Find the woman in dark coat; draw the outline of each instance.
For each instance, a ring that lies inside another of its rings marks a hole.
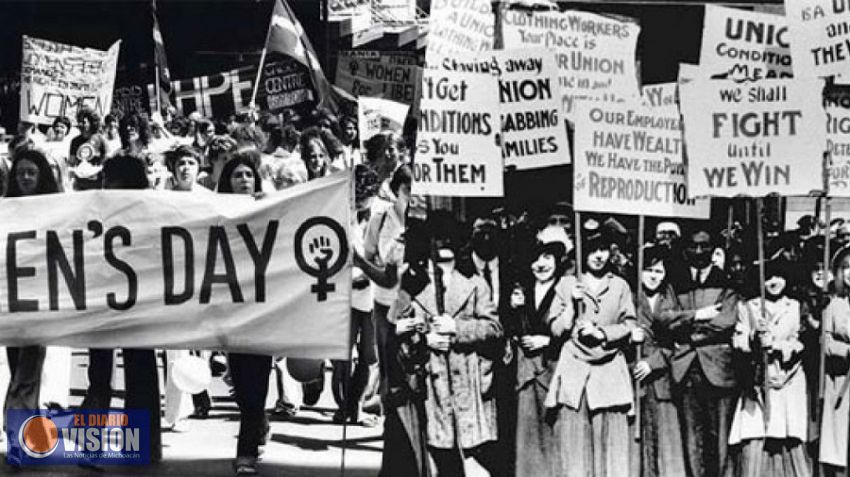
[[[673,352],[673,342],[669,330],[660,317],[662,313],[679,309],[678,299],[667,279],[668,250],[659,246],[651,246],[644,250],[644,268],[641,274],[641,290],[637,312],[638,322],[646,337],[643,358],[636,363],[634,371],[636,379],[640,381],[645,392],[640,398],[641,412],[641,422],[642,462],[640,475],[646,477],[686,475],[680,429],[678,411],[671,398],[669,359]]]

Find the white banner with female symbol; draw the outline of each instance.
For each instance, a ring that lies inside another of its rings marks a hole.
[[[348,174],[343,173],[254,199],[250,196],[202,194],[166,191],[95,191],[0,200],[0,220],[4,224],[0,242],[0,345],[58,344],[75,347],[118,347],[184,349],[214,349],[295,357],[348,359],[351,270],[348,238],[351,184]]]

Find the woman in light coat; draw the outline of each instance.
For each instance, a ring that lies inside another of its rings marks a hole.
[[[819,460],[823,465],[827,475],[846,475],[848,463],[848,434],[850,422],[850,397],[847,392],[848,369],[850,369],[850,299],[850,248],[843,248],[835,256],[832,263],[836,291],[823,313],[825,372],[823,413],[821,423]]]
[[[759,296],[738,304],[738,319],[733,337],[733,347],[748,357],[752,369],[761,369],[748,389],[744,388],[737,404],[729,436],[730,462],[726,470],[727,475],[752,477],[765,476],[809,476],[813,470],[805,449],[808,427],[808,412],[806,378],[802,363],[803,345],[799,338],[802,320],[806,313],[800,302],[787,296],[787,271],[784,264],[775,261],[766,263],[764,301]],[[764,416],[765,401],[768,409]]]

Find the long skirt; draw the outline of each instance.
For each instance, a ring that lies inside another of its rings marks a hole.
[[[682,476],[686,474],[685,465],[678,410],[671,400],[658,400],[653,384],[644,385],[646,393],[641,400],[642,409],[641,422],[641,455],[642,459],[640,475],[646,477],[671,477]]]
[[[729,459],[724,472],[724,477],[809,477],[813,475],[812,468],[812,463],[806,451],[806,444],[795,438],[779,439],[750,439],[730,448]]]
[[[630,468],[630,440],[627,416],[628,407],[624,406],[591,411],[588,407],[586,397],[582,396],[580,407],[577,411],[565,406],[558,407],[554,430],[555,438],[562,450],[558,455],[556,471],[550,475],[570,477],[619,477],[628,475]]]
[[[516,429],[516,476],[536,476],[557,475],[557,464],[559,454],[565,451],[566,447],[559,446],[554,431],[553,422],[557,412],[544,406],[547,389],[535,378],[520,389],[517,396],[518,406]]]

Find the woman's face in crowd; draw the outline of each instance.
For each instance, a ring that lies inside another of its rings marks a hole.
[[[311,140],[307,146],[307,152],[306,163],[308,168],[313,175],[318,177],[324,175],[328,160],[328,155],[322,143],[317,140]]]
[[[138,131],[135,126],[129,125],[126,128],[127,138],[128,136],[129,141],[133,142],[138,141],[140,137]]]
[[[535,278],[539,282],[546,282],[553,278],[557,265],[555,256],[550,253],[541,253],[531,265],[532,272]]]
[[[598,272],[604,269],[610,258],[611,254],[610,250],[606,248],[604,249],[599,248],[590,252],[587,258],[587,262],[586,264],[591,272]]]
[[[846,256],[842,261],[840,267],[838,271],[838,275],[837,279],[841,279],[843,281],[844,285],[850,287],[850,256]]]
[[[16,170],[15,179],[18,187],[22,195],[31,195],[35,193],[37,189],[39,181],[39,167],[33,162],[23,158],[18,164]]]
[[[786,286],[786,279],[780,276],[774,275],[765,280],[765,290],[768,295],[773,297],[777,297],[781,295],[784,290]]]
[[[230,178],[230,182],[233,193],[250,195],[255,193],[255,188],[254,186],[255,182],[253,170],[248,166],[240,163],[233,171]]]
[[[713,250],[711,243],[710,236],[704,232],[699,232],[694,234],[688,244],[685,252],[690,266],[699,269],[703,269],[711,265],[711,261]]]
[[[823,289],[825,276],[824,275],[825,271],[822,262],[818,262],[815,269],[811,271],[810,278],[811,278],[811,282],[815,287],[819,289]]]
[[[657,262],[657,263],[643,270],[641,276],[641,281],[646,290],[653,292],[659,288],[666,275],[666,270],[663,262]]]
[[[179,190],[191,190],[198,176],[200,166],[197,160],[191,156],[185,156],[178,159],[175,164],[175,177],[177,184]]]
[[[80,130],[82,135],[88,135],[90,131],[91,127],[91,123],[88,117],[83,117],[79,119],[78,123],[78,127]]]
[[[64,123],[58,123],[53,126],[54,133],[56,141],[64,139],[68,131],[68,129]]]
[[[357,127],[353,122],[348,121],[344,123],[342,134],[344,141],[349,144],[353,142],[356,138],[357,134]]]

